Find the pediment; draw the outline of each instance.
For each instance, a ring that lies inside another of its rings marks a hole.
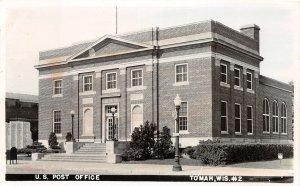
[[[101,38],[86,48],[76,54],[75,54],[68,59],[69,61],[71,60],[83,58],[106,56],[124,53],[144,49],[152,47],[149,45],[138,43],[122,39],[117,37],[109,36],[108,35]]]

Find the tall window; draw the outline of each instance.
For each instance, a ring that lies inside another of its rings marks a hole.
[[[178,64],[180,65],[175,65],[176,79],[176,83],[182,82],[186,82],[187,80],[188,75],[188,71],[187,64]]]
[[[61,134],[61,111],[55,110],[57,111],[53,111],[53,132],[57,134]]]
[[[93,89],[92,75],[88,75],[90,76],[83,76],[83,91],[92,91]]]
[[[270,114],[269,103],[267,99],[264,99],[263,104],[263,132],[270,132]]]
[[[253,80],[252,76],[253,76],[251,72],[247,72],[247,89],[248,89],[252,90],[253,88]]]
[[[131,73],[132,71],[131,78],[131,86],[133,87],[138,86],[142,86],[143,84],[143,72],[140,68],[140,70],[132,70]]]
[[[135,128],[141,126],[139,125],[143,125],[143,111],[141,106],[139,105],[135,105],[132,109],[132,132],[133,132]]]
[[[285,103],[282,103],[281,106],[281,132],[286,134],[287,132],[287,111]]]
[[[228,118],[227,113],[227,102],[225,101],[221,101],[221,132],[225,132],[229,131],[227,129],[227,116]]]
[[[62,94],[62,80],[54,80],[54,91],[53,89],[54,95],[56,95]]]
[[[273,101],[272,110],[272,123],[273,131],[274,133],[278,133],[279,131],[279,125],[278,121],[279,123],[278,116],[278,103],[275,101]]]
[[[187,102],[182,102],[181,105],[179,113],[179,131],[187,131],[187,124],[188,126],[187,119],[188,115],[187,114]]]
[[[240,78],[241,80],[240,73],[240,69],[239,68],[235,68],[234,71],[234,85],[238,86],[242,86],[241,85]]]
[[[227,65],[225,64],[221,64],[220,67],[220,81],[224,83],[227,83]]]
[[[241,105],[236,103],[235,106],[235,132],[237,133],[241,133]]]
[[[247,106],[247,130],[248,134],[253,134],[253,117],[252,106]]]
[[[117,83],[117,73],[107,73],[106,76],[106,89],[116,89]]]

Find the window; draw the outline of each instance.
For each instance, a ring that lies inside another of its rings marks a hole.
[[[270,132],[270,116],[269,101],[266,99],[264,99],[263,104],[263,132]]]
[[[285,103],[282,103],[281,106],[281,132],[285,134],[287,133],[287,111]]]
[[[221,64],[220,67],[220,81],[227,84],[227,65],[225,64]]]
[[[106,133],[107,135],[107,139],[110,140],[114,138],[118,139],[118,113],[117,115],[118,111],[118,106],[116,105],[108,105],[110,106],[105,106],[106,123],[107,127]],[[112,114],[111,109],[114,107],[116,109],[114,117],[115,119],[115,136],[113,136],[113,118],[111,112]]]
[[[181,105],[179,112],[179,131],[187,131],[187,124],[188,126],[187,121],[187,102],[182,102]]]
[[[54,88],[53,92],[54,90],[54,95],[57,95],[62,94],[62,80],[54,80]]]
[[[86,108],[83,113],[83,135],[86,136],[91,136],[95,135],[93,133],[93,109],[91,108]]]
[[[272,110],[272,125],[273,131],[274,133],[278,133],[279,131],[279,125],[278,121],[279,123],[278,116],[278,105],[277,101],[273,101]]]
[[[106,76],[106,89],[116,89],[117,85],[117,73],[107,73]]]
[[[236,68],[234,70],[234,85],[239,86],[241,85],[240,80],[240,69]]]
[[[92,75],[88,75],[90,76],[83,76],[83,91],[92,91],[93,89]]]
[[[227,123],[227,116],[228,118],[227,113],[227,102],[225,101],[221,101],[221,132],[225,132],[229,131],[226,129],[228,128]]]
[[[251,72],[247,72],[247,89],[253,90],[251,89],[253,89],[252,86],[253,88],[252,84],[253,86],[253,81],[252,76],[253,76]]]
[[[57,134],[61,134],[61,111],[59,111],[55,110],[57,111],[53,111],[53,132]]]
[[[112,113],[111,110],[113,107],[115,108],[115,112],[116,114],[118,110],[117,107],[118,106],[106,106],[106,113]]]
[[[235,132],[237,133],[241,133],[241,105],[239,104],[235,104]]]
[[[136,127],[140,127],[140,125],[143,125],[143,111],[141,106],[139,105],[135,105],[134,107],[133,105],[132,112],[132,133]]]
[[[133,87],[138,86],[142,86],[143,84],[143,72],[140,68],[140,70],[132,70],[131,79],[131,86]]]
[[[248,134],[253,134],[253,117],[252,106],[247,106],[247,130]]]
[[[187,68],[188,70],[187,65],[188,64],[178,64],[180,65],[175,65],[175,71],[176,79],[176,83],[183,82],[187,82],[188,73]]]

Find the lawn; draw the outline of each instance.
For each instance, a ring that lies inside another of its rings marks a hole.
[[[123,164],[152,164],[169,165],[173,165],[174,163],[174,159],[149,159],[151,160],[137,161],[122,161]],[[203,166],[203,165],[200,160],[191,159],[181,158],[180,161],[181,165],[199,166]]]
[[[293,159],[291,158],[287,159],[283,159],[280,163],[280,160],[274,160],[264,161],[248,162],[238,163],[229,165],[225,165],[231,167],[236,167],[253,168],[258,168],[275,169],[280,169],[289,170],[293,169]]]
[[[227,167],[231,167],[250,168],[255,168],[274,169],[280,169],[289,170],[293,169],[293,159],[282,159],[281,164],[279,160],[261,161],[251,162],[235,163],[237,164],[224,165],[219,165],[222,167],[226,166]],[[169,165],[173,165],[174,163],[174,159],[165,159],[161,160],[157,159],[149,159],[151,160],[137,161],[123,161],[122,164],[150,164]],[[198,166],[210,166],[208,165],[203,165],[200,160],[182,158],[180,160],[181,165]]]

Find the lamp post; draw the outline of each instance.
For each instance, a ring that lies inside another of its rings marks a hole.
[[[116,141],[115,134],[115,115],[114,117],[116,110],[116,109],[117,108],[113,107],[112,106],[111,111],[113,119],[113,127],[112,125],[113,129],[113,135],[112,140]]]
[[[175,137],[175,162],[173,166],[173,171],[182,171],[182,168],[180,164],[179,149],[179,112],[181,103],[181,99],[177,93],[175,100],[174,98],[174,102],[176,110],[176,120],[175,135],[174,133]]]
[[[72,118],[72,138],[74,138],[74,118],[75,112],[73,109],[70,113]]]

